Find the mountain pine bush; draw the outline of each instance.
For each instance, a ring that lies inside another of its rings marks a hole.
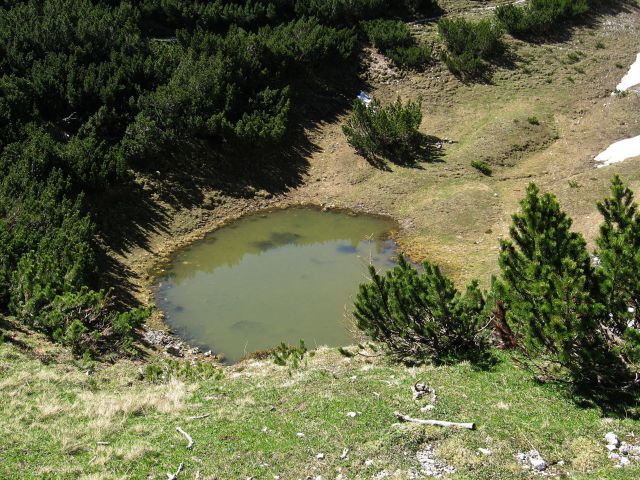
[[[590,10],[589,0],[530,0],[525,7],[512,4],[499,6],[496,10],[496,18],[510,34],[518,36],[549,34],[558,29],[560,23],[582,15]]]
[[[343,131],[349,144],[367,159],[377,162],[379,157],[386,159],[399,164],[409,164],[415,162],[422,144],[423,136],[418,129],[422,120],[421,101],[414,102],[409,101],[404,105],[398,96],[396,101],[386,107],[382,107],[378,100],[374,99],[368,107],[358,99],[354,103],[353,112],[343,127]]]
[[[472,358],[486,349],[487,345],[482,334],[485,301],[476,281],[472,282],[464,293],[457,292],[451,281],[441,273],[438,267],[425,261],[422,275],[401,256],[396,267],[382,276],[378,274],[373,266],[368,267],[372,281],[361,285],[355,302],[354,316],[358,328],[374,340],[382,342],[391,355],[407,363],[439,362],[449,362]]]
[[[360,23],[362,28],[370,42],[379,50],[393,61],[398,67],[417,68],[424,65],[430,61],[432,50],[430,46],[423,45],[419,45],[405,22],[394,20],[377,19]]]
[[[501,39],[501,30],[493,21],[486,19],[475,22],[460,18],[443,18],[438,21],[438,31],[447,49],[442,55],[442,59],[447,65],[451,72],[464,78],[473,78],[482,75],[487,69],[487,61],[494,59],[501,55],[504,49]]]
[[[586,242],[580,234],[571,231],[571,219],[561,210],[556,198],[550,194],[541,194],[535,185],[529,185],[525,199],[521,203],[521,212],[514,215],[510,232],[511,240],[502,241],[500,257],[501,279],[495,284],[496,295],[505,301],[506,321],[525,354],[527,364],[549,377],[580,384],[623,385],[629,383],[637,372],[637,353],[640,346],[637,326],[638,278],[640,274],[640,256],[637,251],[640,240],[640,223],[631,191],[616,177],[612,184],[612,196],[598,205],[605,219],[598,242],[598,261],[593,262],[586,248]]]

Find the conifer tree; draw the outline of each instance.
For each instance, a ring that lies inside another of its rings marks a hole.
[[[510,232],[511,240],[502,241],[499,262],[502,273],[501,289],[506,301],[507,322],[520,341],[532,365],[541,369],[548,375],[568,372],[574,380],[590,382],[601,374],[598,367],[603,361],[602,341],[599,335],[598,317],[602,312],[602,306],[593,300],[593,273],[584,239],[581,235],[570,230],[572,221],[560,208],[556,198],[550,194],[540,194],[536,184],[530,184],[527,189],[527,195],[521,203],[522,211],[514,215]]]
[[[400,255],[397,267],[382,276],[377,273],[374,267],[370,266],[371,282],[361,285],[355,303],[354,315],[359,329],[375,340],[383,342],[393,356],[409,363],[420,363],[425,361],[446,362],[473,357],[487,346],[479,334],[483,318],[484,298],[475,281],[471,283],[464,294],[460,294],[449,279],[441,273],[438,267],[426,262],[422,276]]]
[[[640,358],[640,214],[633,193],[616,174],[612,181],[610,197],[597,204],[598,209],[602,215],[604,220],[600,228],[600,234],[597,240],[597,274],[601,301],[606,308],[604,331],[609,341],[619,351],[628,367],[633,371],[639,371]]]
[[[630,321],[636,323],[640,320],[638,309],[640,301],[640,217],[633,193],[622,181],[617,174],[612,181],[610,197],[597,204],[598,209],[604,218],[597,241],[598,248],[596,252],[598,260],[597,270],[603,302],[606,306],[611,319],[611,326],[619,334],[623,333]]]

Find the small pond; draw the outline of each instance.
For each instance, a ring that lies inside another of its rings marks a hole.
[[[338,346],[351,343],[353,339],[345,313],[350,311],[359,284],[367,278],[367,265],[371,263],[384,270],[394,265],[395,243],[389,239],[389,232],[396,226],[392,221],[378,217],[305,208],[291,208],[243,218],[216,231],[177,254],[160,280],[156,300],[174,331],[192,344],[224,355],[228,362],[236,362],[247,353],[276,346],[281,342],[296,344],[302,338],[310,348],[320,345]]]

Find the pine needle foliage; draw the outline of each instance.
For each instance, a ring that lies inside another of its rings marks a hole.
[[[607,324],[605,331],[606,335],[632,370],[639,371],[640,363],[640,298],[640,214],[632,192],[617,175],[612,180],[610,197],[596,204],[604,220],[600,228],[600,234],[596,241],[597,245],[596,255],[597,261],[596,272],[599,288],[600,299],[606,309]]]
[[[443,18],[438,21],[438,31],[447,50],[442,52],[442,59],[453,74],[468,79],[479,77],[485,73],[488,67],[488,62],[500,56],[504,50],[504,45],[501,39],[501,29],[496,23],[488,19],[484,19],[476,22],[470,21],[463,18]]]
[[[525,36],[550,34],[560,29],[561,23],[582,16],[590,10],[590,0],[531,0],[524,6],[510,4],[498,6],[496,10],[496,17],[508,32],[516,36]]]
[[[427,262],[423,264],[424,270],[422,275],[400,255],[396,267],[382,276],[370,265],[369,270],[371,282],[360,285],[353,314],[358,328],[374,340],[382,342],[392,356],[406,363],[414,364],[427,362],[446,363],[472,358],[486,349],[486,343],[481,333],[485,301],[476,281],[472,282],[464,293],[458,292],[449,278],[443,275],[438,267]]]
[[[595,353],[592,348],[603,343],[598,334],[596,318],[602,308],[593,301],[592,269],[585,241],[581,235],[570,230],[572,221],[561,209],[556,198],[550,194],[541,194],[536,184],[529,184],[526,196],[521,203],[521,212],[514,215],[510,232],[511,240],[502,241],[499,260],[507,303],[507,320],[515,334],[521,339],[529,358],[541,368],[560,366],[569,370],[574,376],[586,374],[583,370],[589,365],[597,363],[597,359],[589,358]]]
[[[415,162],[420,152],[424,136],[418,130],[422,120],[421,101],[408,101],[405,105],[398,96],[397,101],[383,108],[379,101],[374,98],[368,107],[358,99],[354,102],[352,114],[343,127],[343,131],[349,144],[367,159],[377,162],[381,158],[400,164],[410,164]]]
[[[505,302],[507,323],[520,342],[528,365],[542,372],[545,377],[583,385],[621,386],[630,384],[637,369],[633,364],[639,344],[635,309],[639,293],[637,277],[640,273],[640,227],[632,192],[616,177],[612,184],[612,195],[597,206],[605,218],[597,244],[599,260],[592,262],[583,236],[571,230],[571,219],[561,210],[556,198],[550,194],[541,194],[534,184],[529,185],[526,196],[521,203],[521,212],[514,215],[510,232],[511,240],[502,241],[499,260],[502,277],[494,288]]]

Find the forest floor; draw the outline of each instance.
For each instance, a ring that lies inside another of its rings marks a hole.
[[[321,349],[298,370],[275,366],[270,360],[252,360],[224,369],[223,378],[179,380],[152,385],[143,375],[148,361],[119,360],[113,364],[81,362],[33,332],[12,331],[0,343],[0,478],[164,478],[184,463],[180,478],[243,479],[421,478],[427,465],[456,469],[448,478],[513,479],[539,476],[521,466],[515,455],[537,449],[550,466],[542,476],[574,478],[639,478],[639,464],[619,469],[608,457],[603,435],[611,430],[630,443],[637,443],[637,410],[570,400],[559,387],[539,384],[503,357],[494,367],[480,371],[470,366],[403,368],[380,358],[344,357],[334,349]],[[421,73],[398,73],[376,52],[368,50],[363,78],[369,92],[384,102],[423,98],[423,132],[440,140],[437,154],[413,167],[374,168],[349,147],[340,129],[348,111],[307,127],[302,144],[283,160],[295,163],[295,173],[265,183],[212,180],[204,166],[167,178],[151,173],[137,178],[145,200],[130,206],[153,212],[153,221],[122,226],[134,231],[127,242],[110,246],[114,282],[131,293],[133,302],[153,303],[154,278],[171,253],[229,221],[261,209],[307,204],[389,215],[399,223],[398,243],[415,260],[434,260],[459,283],[477,277],[485,287],[496,269],[499,238],[506,236],[510,218],[530,181],[557,195],[579,231],[592,243],[601,222],[594,203],[606,194],[611,176],[617,172],[640,193],[640,157],[597,170],[593,158],[614,141],[640,134],[640,96],[611,94],[640,49],[640,10],[631,2],[613,11],[599,12],[587,23],[552,41],[531,44],[507,37],[509,60],[494,68],[490,82],[464,84],[454,77],[438,61]],[[397,423],[395,410],[412,416],[478,423],[477,431],[442,429]],[[435,387],[439,398],[434,411],[421,413],[410,388],[417,380]],[[494,2],[440,1],[446,11],[478,16],[489,14]],[[436,24],[429,22],[412,26],[423,41],[436,43]],[[486,177],[470,166],[472,159],[489,163],[494,173]],[[177,425],[196,441],[189,451]],[[162,317],[157,311],[149,326],[163,328]],[[117,224],[120,218],[115,210],[110,222]],[[488,456],[477,448],[492,450]]]

